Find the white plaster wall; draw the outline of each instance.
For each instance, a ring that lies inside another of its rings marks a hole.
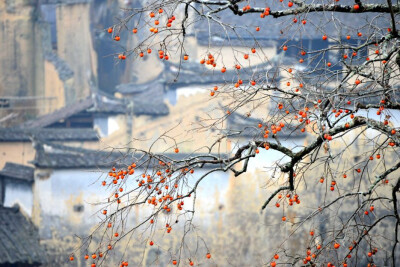
[[[29,183],[10,180],[5,180],[5,190],[4,207],[11,207],[16,204],[18,204],[22,210],[24,212],[30,216],[32,215],[33,198],[32,189],[32,185]]]
[[[75,169],[73,170],[54,170],[51,174],[49,178],[43,179],[36,179],[35,183],[35,193],[39,202],[42,218],[44,215],[59,216],[67,219],[71,219],[75,216],[82,217],[88,215],[84,220],[84,223],[89,223],[95,219],[91,215],[99,208],[92,205],[89,203],[97,203],[106,197],[101,188],[100,183],[101,179],[97,184],[96,182],[102,173],[98,171],[92,171]],[[75,212],[73,206],[82,204],[84,208],[82,212]]]
[[[42,218],[49,216],[59,216],[72,224],[82,223],[86,225],[93,225],[103,217],[100,213],[102,205],[94,205],[101,202],[106,203],[108,197],[113,195],[114,192],[103,187],[101,183],[105,178],[106,170],[75,170],[54,170],[49,178],[43,179],[37,179],[35,182],[35,191],[40,207],[40,213]],[[198,193],[197,198],[205,202],[214,203],[213,197],[216,191],[223,192],[227,190],[229,181],[229,173],[219,172],[215,172],[203,180],[198,189]],[[195,180],[209,170],[197,170],[188,181],[190,185],[194,185]],[[82,204],[85,209],[81,212],[75,212],[72,205]],[[133,187],[137,185],[136,179],[131,179],[130,182]],[[185,208],[192,207],[191,201],[187,201]],[[141,170],[137,169],[135,173],[142,174]]]

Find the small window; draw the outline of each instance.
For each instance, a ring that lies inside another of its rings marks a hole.
[[[41,12],[41,18],[46,22],[47,22],[50,28],[51,40],[52,49],[57,50],[57,39],[56,10],[56,5],[54,4],[45,4],[40,6]]]
[[[84,208],[85,207],[81,204],[77,204],[73,206],[73,208],[74,212],[79,212],[77,213],[83,212]]]
[[[354,156],[353,159],[355,163],[360,162],[358,161],[362,158],[359,156]]]
[[[10,100],[8,99],[0,98],[0,108],[9,108],[10,106]]]

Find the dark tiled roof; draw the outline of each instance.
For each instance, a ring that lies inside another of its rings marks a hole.
[[[133,102],[133,113],[136,115],[149,115],[156,116],[165,115],[169,114],[169,110],[168,106],[164,102],[164,79],[158,78],[148,83],[140,84],[121,84],[116,87],[116,91],[126,95],[130,95]]]
[[[0,142],[29,142],[33,138],[45,141],[95,141],[99,140],[98,134],[94,129],[88,128],[35,128],[31,129],[11,128],[0,128]]]
[[[125,84],[121,84],[117,86],[116,87],[116,91],[121,93],[124,94],[132,94],[132,95],[144,93],[148,91],[152,88],[154,87],[158,87],[162,86],[165,82],[165,80],[160,77],[157,77],[157,78],[149,82],[140,84],[131,83]]]
[[[0,177],[4,177],[9,178],[15,179],[13,178],[24,180],[31,182],[33,182],[34,178],[34,169],[35,168],[24,165],[9,162],[8,161],[2,170],[0,170]]]
[[[92,101],[92,106],[86,111],[96,113],[121,114],[125,114],[127,111],[126,105],[127,107],[128,102],[123,99],[115,98],[114,96],[107,94],[103,92],[95,92],[97,93],[93,93],[91,97]]]
[[[64,119],[65,119],[81,112],[85,112],[116,114],[126,113],[126,102],[120,99],[114,98],[112,96],[108,96],[103,93],[98,92],[93,94],[87,98],[70,105],[57,110],[51,113],[42,116],[30,121],[28,121],[20,125],[21,128],[34,128],[45,127]]]
[[[110,168],[113,166],[128,166],[134,161],[139,163],[148,160],[148,156],[144,156],[143,154],[135,153],[118,152],[100,151],[79,148],[49,143],[41,143],[39,142],[35,144],[36,152],[35,158],[32,164],[40,168],[66,169],[75,168],[73,169],[102,168]],[[200,156],[199,154],[171,153],[164,153],[157,156],[167,159],[178,160],[182,160],[196,156]],[[222,153],[221,157],[226,157],[226,155]],[[158,165],[158,160],[153,162]],[[204,168],[208,168],[207,164]]]
[[[36,153],[34,161],[32,163],[34,166],[42,168],[57,168],[61,169],[76,168],[96,168],[109,167],[124,158],[123,154],[92,150],[78,148],[48,143],[42,143],[38,141],[35,144]]]
[[[259,123],[266,125],[264,121],[258,118],[248,117],[244,115],[234,112],[227,117],[227,130],[223,131],[227,134],[239,137],[252,138],[256,139],[263,137],[263,132],[258,126]],[[294,133],[295,127],[289,124],[285,124],[285,126],[277,135],[278,137],[287,138],[301,138],[305,136],[305,133]]]
[[[73,115],[86,110],[87,109],[92,106],[92,100],[91,98],[87,98],[85,99],[68,106],[64,107],[53,112],[39,117],[33,120],[28,121],[20,125],[21,128],[34,128],[45,127],[64,119],[65,119]]]
[[[184,62],[180,65],[171,62],[165,63],[165,69],[164,73],[165,79],[169,85],[173,87],[197,84],[214,84],[231,83],[238,80],[239,76],[244,82],[260,77],[265,77],[267,71],[272,72],[279,71],[272,66],[271,62],[269,62],[240,69],[239,71],[235,70],[228,70],[224,73],[221,72],[219,68],[215,70],[211,70],[202,65],[197,62],[187,61],[189,62]]]
[[[19,207],[8,208],[0,206],[0,265],[15,266],[19,266],[23,264],[30,264],[30,266],[38,266],[46,262],[46,255],[44,250],[39,243],[39,236],[38,231],[30,220],[19,212]]]

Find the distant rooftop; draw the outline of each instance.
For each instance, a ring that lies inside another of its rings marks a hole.
[[[92,93],[92,95],[84,99],[54,111],[54,112],[44,115],[32,120],[23,123],[18,127],[23,128],[37,128],[46,127],[52,124],[70,117],[81,112],[95,113],[110,114],[123,114],[127,112],[126,105],[127,107],[127,102],[122,99],[118,99],[101,92],[95,92],[97,93]]]
[[[248,67],[241,68],[239,73],[237,70],[228,70],[224,73],[221,73],[220,69],[212,70],[202,65],[197,62],[189,61],[178,64],[170,62],[164,62],[164,70],[157,78],[150,82],[141,84],[130,83],[118,85],[116,91],[125,95],[130,95],[134,103],[134,113],[138,115],[143,114],[159,114],[164,115],[170,112],[164,102],[164,93],[168,88],[175,89],[181,87],[194,85],[211,84],[215,85],[219,84],[230,83],[237,81],[239,76],[245,82],[254,79],[267,76],[280,77],[276,75],[279,69],[272,66],[276,63],[273,58],[269,62]],[[275,78],[276,81],[280,78]]]
[[[34,168],[29,166],[13,163],[9,162],[8,161],[2,170],[0,170],[0,178],[2,177],[6,178],[15,179],[25,180],[26,181],[33,182],[34,178]]]
[[[260,123],[264,126],[266,126],[266,122],[261,119],[257,118],[249,117],[245,115],[237,113],[238,112],[234,112],[227,117],[227,129],[223,132],[226,134],[237,137],[253,138],[255,139],[259,138],[263,138],[263,130],[258,127]],[[298,131],[294,132],[297,128],[294,126],[289,124],[285,124],[285,126],[277,135],[278,137],[283,138],[301,138],[306,136],[306,133],[298,133]],[[270,123],[268,126],[271,127]],[[269,135],[272,136],[272,134]]]
[[[89,128],[27,128],[0,128],[0,142],[30,142],[33,138],[45,141],[98,141],[99,137],[97,131],[93,129]]]
[[[224,73],[220,72],[220,68],[214,69],[210,69],[196,62],[188,61],[181,64],[182,65],[170,62],[165,62],[165,69],[163,73],[165,81],[167,82],[169,86],[186,86],[196,84],[214,84],[231,83],[238,80],[238,76],[245,82],[260,77],[265,77],[267,71],[272,72],[278,71],[278,69],[272,66],[273,62],[269,62],[247,67],[243,67],[239,70],[228,70]]]
[[[164,100],[164,80],[159,77],[148,83],[138,84],[131,83],[127,84],[121,84],[116,87],[116,91],[122,94],[126,95],[130,95],[133,102],[133,113],[136,115],[150,115],[154,116],[169,115],[169,109]]]
[[[46,254],[39,242],[39,236],[38,231],[31,221],[27,218],[19,211],[19,207],[5,208],[7,207],[0,206],[0,266],[39,266],[46,263]]]
[[[35,144],[36,152],[35,158],[32,162],[32,164],[39,168],[68,169],[108,168],[115,166],[129,166],[133,162],[137,162],[138,166],[144,161],[149,159],[148,156],[141,153],[130,153],[119,151],[92,150],[66,146],[52,143],[46,143],[38,142]],[[166,153],[161,154],[154,154],[158,157],[164,158],[166,161],[171,160],[184,160],[193,157],[198,156],[201,158],[206,158],[206,154]],[[227,158],[227,155],[221,153],[220,157]],[[213,167],[205,165],[204,168]],[[156,164],[159,164],[157,159]]]

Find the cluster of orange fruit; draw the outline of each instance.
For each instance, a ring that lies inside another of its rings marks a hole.
[[[171,212],[170,203],[171,202],[176,199],[180,199],[177,204],[177,209],[182,211],[184,203],[183,198],[185,196],[177,194],[177,192],[179,177],[188,174],[193,174],[195,170],[187,168],[183,168],[173,180],[175,182],[169,182],[168,178],[172,177],[173,174],[171,170],[171,163],[162,161],[158,161],[159,167],[155,167],[156,172],[154,176],[144,173],[140,175],[142,177],[139,182],[138,187],[147,185],[148,193],[147,202],[152,205],[156,206],[159,203],[164,206],[162,208],[167,212]],[[116,192],[114,192],[114,196],[117,200],[117,203],[120,203],[119,194],[118,192],[123,192],[123,188],[117,184],[135,173],[136,163],[133,163],[126,167],[118,170],[114,167],[108,172],[108,176],[113,180],[108,184],[112,186],[117,186]],[[172,225],[166,223],[166,232],[169,233],[172,231]],[[123,261],[120,266],[127,266],[128,262]],[[102,214],[107,216],[107,210],[103,209]],[[110,221],[107,225],[108,229],[112,227],[112,224]],[[174,149],[175,153],[179,153],[179,149],[177,147]],[[114,236],[119,237],[119,233],[115,231]],[[207,253],[206,257],[211,259],[211,254]],[[107,185],[107,181],[102,181],[103,186]],[[150,219],[150,224],[155,223],[154,219]],[[74,259],[74,255],[69,258],[72,262]],[[108,245],[108,250],[112,249],[112,245]],[[154,245],[153,240],[148,244]],[[153,184],[156,187],[151,190]],[[97,257],[97,254],[93,254],[95,257],[93,259]],[[165,189],[165,194],[163,194],[163,189]],[[98,257],[102,257],[102,252]],[[194,263],[190,261],[192,267]],[[158,198],[156,195],[162,195]],[[92,266],[96,266],[94,262]],[[190,197],[190,194],[185,197]]]
[[[287,194],[286,197],[288,200],[288,204],[289,206],[293,206],[294,203],[300,204],[301,202],[298,195],[296,193],[291,199],[291,194]],[[278,209],[280,206],[279,200],[280,201],[282,201],[284,199],[282,195],[283,194],[278,194],[278,200],[275,205]],[[281,219],[284,221],[286,220],[286,216],[285,219]]]

